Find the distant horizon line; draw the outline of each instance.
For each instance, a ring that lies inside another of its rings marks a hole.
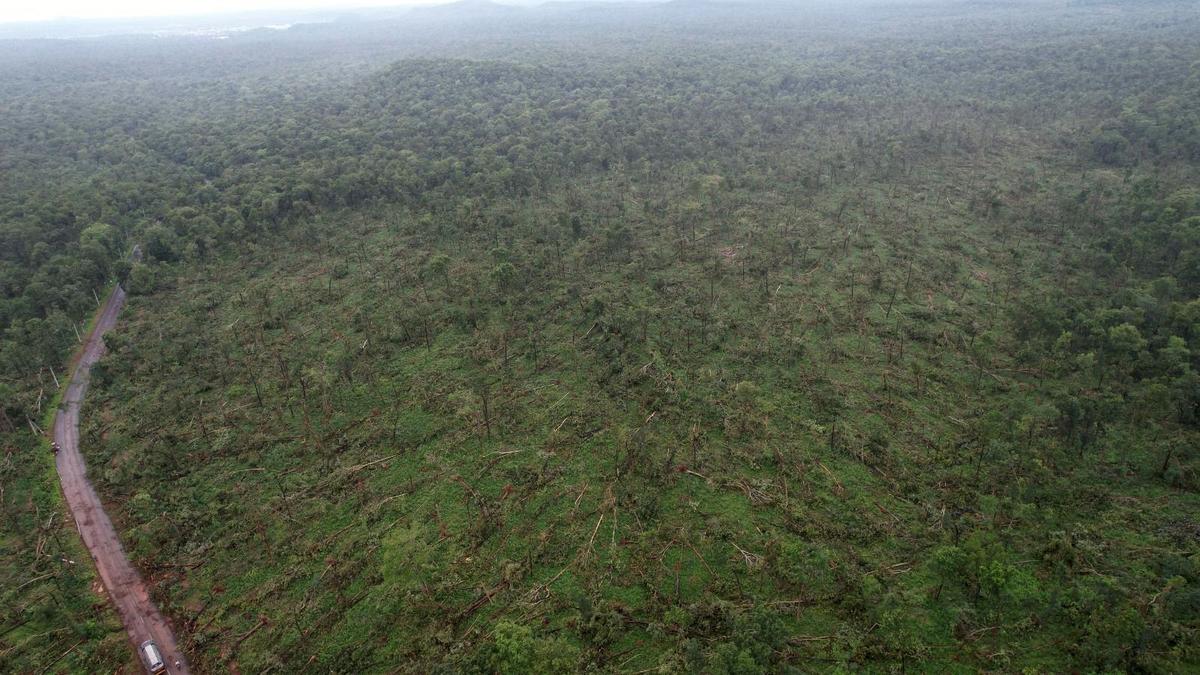
[[[241,8],[237,7],[197,9],[193,11],[183,8],[165,13],[140,13],[97,15],[64,13],[58,15],[33,18],[0,18],[0,26],[37,25],[64,23],[142,21],[180,19],[199,19],[211,17],[302,12],[348,13],[366,10],[408,10],[466,3],[492,4],[515,7],[532,7],[559,2],[583,3],[592,2],[611,4],[660,4],[671,0],[388,0],[378,3],[364,2],[342,7],[334,0],[324,2],[306,3],[302,0],[294,4],[276,6]]]

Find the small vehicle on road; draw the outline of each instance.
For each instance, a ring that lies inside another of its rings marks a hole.
[[[58,454],[61,448],[57,442],[58,441],[52,441],[51,445],[51,449],[54,454]]]
[[[151,675],[155,675],[166,672],[166,668],[161,653],[153,640],[147,640],[140,645],[139,653],[147,670]]]

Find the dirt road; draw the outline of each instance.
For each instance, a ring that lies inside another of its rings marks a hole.
[[[84,346],[54,422],[53,434],[60,447],[56,462],[63,491],[82,538],[93,558],[103,584],[119,613],[135,650],[146,640],[152,639],[160,649],[169,672],[175,675],[188,674],[187,664],[179,650],[171,628],[149,597],[148,590],[137,572],[125,556],[120,540],[95,491],[86,478],[86,467],[79,449],[78,429],[80,408],[89,383],[90,369],[104,353],[103,335],[115,325],[126,296],[119,286],[110,296]]]

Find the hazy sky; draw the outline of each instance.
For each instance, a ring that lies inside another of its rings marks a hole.
[[[189,15],[254,10],[321,8],[343,6],[349,9],[358,7],[433,4],[449,0],[353,0],[346,2],[331,0],[0,0],[0,22],[43,20],[57,18],[112,18]]]

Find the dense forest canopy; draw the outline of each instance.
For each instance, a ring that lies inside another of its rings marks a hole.
[[[3,447],[0,669],[110,670],[130,660],[116,619],[87,587],[92,577],[65,521],[40,435],[70,355],[104,292],[119,279],[135,297],[97,370],[82,441],[94,482],[198,671],[756,672],[895,668],[1178,672],[1200,666],[1200,24],[1200,8],[1185,2],[722,3],[679,0],[667,4],[506,8],[477,4],[220,35],[0,41],[0,437]]]

